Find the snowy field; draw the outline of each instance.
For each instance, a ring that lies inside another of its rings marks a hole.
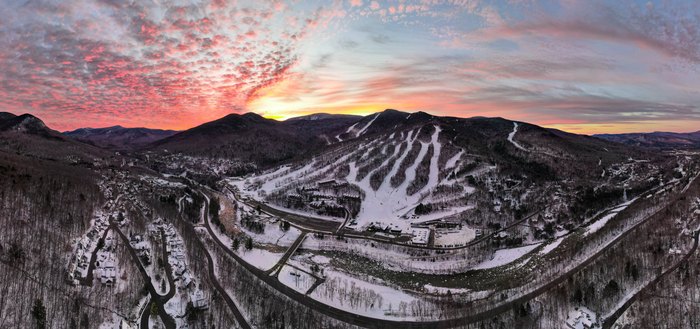
[[[327,277],[326,281],[310,294],[310,297],[339,309],[360,314],[371,317],[378,318],[391,319],[402,318],[408,320],[414,318],[408,314],[402,305],[408,305],[410,302],[418,300],[414,296],[395,288],[384,285],[382,281],[378,279],[361,280],[350,276],[342,272],[329,269],[324,271]]]
[[[625,209],[632,203],[637,199],[627,201],[612,209],[604,216],[589,225],[584,235],[587,236],[596,232],[605,226],[610,219],[614,218],[617,214]]]
[[[543,255],[547,254],[559,246],[561,243],[566,237],[567,236],[560,236],[560,237],[549,243],[542,248],[538,254]]]
[[[469,242],[475,239],[476,235],[476,230],[464,226],[460,229],[456,229],[447,231],[437,231],[435,235],[435,239],[434,244],[437,247],[453,247],[464,246]]]
[[[238,255],[245,261],[250,264],[262,270],[267,270],[273,267],[282,257],[284,253],[274,253],[267,250],[258,248],[254,248],[250,250],[246,250],[242,247],[235,253]]]
[[[496,251],[492,259],[481,263],[473,267],[473,269],[487,269],[505,265],[509,264],[519,259],[527,254],[536,248],[540,246],[540,244],[535,244],[516,248],[506,249],[501,249]]]
[[[313,285],[316,279],[307,273],[304,272],[287,265],[285,265],[280,271],[278,277],[279,281],[288,286],[303,294]]]
[[[410,256],[403,247],[398,247],[379,244],[366,240],[347,238],[346,241],[338,241],[334,239],[319,239],[310,234],[302,244],[302,248],[310,250],[339,251],[362,256],[381,263],[384,268],[394,271],[404,271],[434,274],[449,274],[470,269],[471,267],[479,262],[479,259],[465,249],[449,250],[445,252],[431,256]],[[385,246],[388,248],[383,248],[379,246]]]

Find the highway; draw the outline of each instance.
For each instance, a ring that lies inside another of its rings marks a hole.
[[[437,247],[414,245],[394,241],[390,239],[367,235],[345,228],[350,219],[350,212],[345,208],[346,216],[343,223],[339,223],[310,216],[289,213],[269,206],[263,203],[254,200],[248,201],[243,200],[232,190],[226,185],[226,189],[234,196],[235,200],[244,204],[253,209],[259,208],[263,212],[271,216],[282,218],[288,222],[295,228],[311,233],[321,233],[326,235],[369,240],[380,243],[395,245],[418,250],[445,251],[465,249],[480,243],[485,242],[497,234],[501,232],[522,224],[533,217],[539,214],[543,209],[540,209],[502,228],[480,238],[474,240],[462,246],[454,247]]]
[[[569,279],[576,273],[590,264],[641,225],[666,208],[663,207],[631,226],[625,231],[612,240],[608,244],[580,263],[557,277],[537,288],[518,297],[499,304],[485,310],[475,310],[470,314],[451,319],[415,322],[411,321],[399,321],[373,318],[341,310],[313,299],[283,284],[275,277],[269,275],[264,271],[260,270],[246,262],[233,252],[217,238],[211,227],[208,212],[208,201],[206,202],[205,226],[214,242],[227,254],[242,266],[255,275],[262,281],[301,304],[325,315],[350,324],[368,328],[404,328],[408,329],[451,328],[486,320],[513,309],[513,307],[519,305],[539,296]],[[533,214],[520,221],[524,221]]]
[[[239,326],[244,329],[250,329],[251,326],[238,307],[217,279],[215,271],[215,267],[212,256],[199,236],[195,236],[197,238],[193,240],[197,242],[199,248],[204,252],[208,263],[208,273],[210,281],[219,294],[224,300],[236,319]],[[205,200],[205,207],[202,216],[204,220],[208,222],[209,210],[209,199],[206,194],[202,193]],[[181,219],[183,223],[189,226],[194,231],[195,229],[193,224],[187,220]]]

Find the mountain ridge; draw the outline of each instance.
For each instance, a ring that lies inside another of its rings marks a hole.
[[[100,128],[81,128],[70,131],[65,131],[62,134],[71,138],[93,145],[103,148],[115,150],[131,150],[152,143],[156,141],[176,134],[179,131],[171,130],[153,129],[141,127],[127,128],[118,125]]]
[[[700,131],[684,133],[666,132],[658,132],[644,133],[605,134],[599,134],[593,135],[594,137],[627,145],[640,147],[661,149],[682,148],[700,148]]]

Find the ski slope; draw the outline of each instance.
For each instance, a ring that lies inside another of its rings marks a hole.
[[[514,137],[517,132],[518,128],[518,124],[517,122],[513,122],[514,126],[514,128],[512,132],[508,134],[508,141],[514,145],[517,148],[524,151],[526,151],[528,150],[514,140]]]

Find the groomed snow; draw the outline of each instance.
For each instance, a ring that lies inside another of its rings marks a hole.
[[[355,137],[358,137],[365,133],[368,128],[372,125],[374,121],[378,118],[381,113],[377,113],[370,121],[368,124],[367,124],[361,129],[355,133]]]
[[[514,128],[512,132],[508,135],[508,141],[514,145],[517,148],[524,151],[528,151],[525,148],[515,141],[514,142],[514,137],[517,132],[518,128],[518,124],[517,122],[513,122],[514,126]]]
[[[372,222],[381,222],[385,224],[393,224],[403,229],[407,229],[411,223],[419,220],[406,220],[399,218],[411,211],[429,191],[433,190],[438,184],[439,171],[438,164],[441,148],[439,137],[441,130],[440,126],[434,126],[435,131],[432,135],[431,141],[427,143],[419,142],[420,149],[418,155],[412,164],[406,169],[405,180],[397,188],[392,188],[390,180],[398,171],[401,163],[411,151],[419,134],[410,131],[403,141],[409,145],[397,159],[382,183],[376,191],[371,188],[369,181],[370,173],[363,180],[357,181],[358,168],[355,163],[350,163],[350,171],[347,177],[347,181],[357,185],[365,193],[365,198],[362,203],[361,209],[357,217],[357,227],[362,227]],[[416,170],[427,153],[431,143],[434,151],[430,163],[430,171],[427,185],[412,195],[408,195],[407,189],[416,176]],[[394,156],[398,155],[398,146],[395,151]]]

